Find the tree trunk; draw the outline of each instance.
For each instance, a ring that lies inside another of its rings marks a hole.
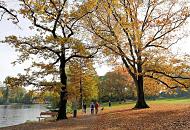
[[[141,109],[145,108],[149,108],[149,107],[146,103],[144,96],[143,83],[143,76],[138,76],[138,78],[135,84],[136,84],[137,92],[137,100],[136,104],[134,108]]]
[[[143,61],[142,63],[141,53],[140,50],[137,54],[138,57],[137,58],[138,63],[136,64],[137,66],[137,70],[135,70],[139,73],[136,73],[136,74],[131,71],[129,66],[127,62],[124,57],[121,57],[123,62],[125,65],[129,73],[132,77],[135,83],[137,90],[137,100],[136,104],[134,108],[141,109],[145,108],[149,108],[149,107],[146,103],[144,96],[143,83],[143,75],[142,71],[143,73],[142,69],[143,71],[142,65]],[[136,68],[136,66],[132,66],[135,68]]]
[[[66,113],[67,99],[67,78],[65,70],[65,65],[66,65],[65,60],[65,56],[64,52],[61,56],[60,63],[60,77],[62,85],[61,89],[60,98],[59,108],[57,120],[67,119]]]
[[[82,83],[82,78],[80,76],[80,95],[79,104],[79,108],[82,108],[83,102],[83,90],[82,86],[83,88]]]

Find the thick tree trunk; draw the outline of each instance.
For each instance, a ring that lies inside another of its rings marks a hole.
[[[136,104],[134,108],[141,109],[145,108],[149,108],[149,107],[146,103],[144,96],[143,83],[143,76],[138,76],[138,79],[135,84],[136,84],[137,92],[137,100]]]
[[[145,108],[149,108],[149,107],[146,103],[144,96],[144,92],[143,87],[144,89],[143,82],[143,75],[142,71],[143,73],[142,69],[143,71],[142,64],[143,63],[142,60],[140,53],[141,54],[140,52],[137,53],[138,59],[137,57],[138,64],[137,62],[137,67],[136,71],[139,72],[135,74],[135,73],[132,72],[134,71],[131,71],[130,67],[127,62],[127,60],[123,57],[121,57],[123,62],[125,65],[129,73],[132,77],[135,83],[137,90],[137,100],[136,104],[134,108],[141,109]],[[136,68],[136,66],[132,66],[135,68]]]
[[[67,97],[67,94],[66,87],[64,87],[63,86],[62,91],[60,95],[60,99],[59,108],[57,120],[67,119],[66,112]]]
[[[62,85],[61,89],[60,98],[59,108],[57,120],[67,119],[66,113],[67,99],[67,78],[65,70],[65,65],[66,65],[65,61],[65,57],[64,53],[63,53],[60,60],[60,77]]]

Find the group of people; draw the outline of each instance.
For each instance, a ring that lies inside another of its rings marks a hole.
[[[94,114],[94,111],[96,115],[98,112],[99,106],[100,106],[98,102],[93,103],[95,102],[91,102],[90,106],[90,110],[91,114]],[[86,107],[87,109],[86,104],[86,103],[83,103],[83,112],[86,113]]]
[[[91,114],[95,114],[93,113],[98,114],[98,110],[99,110],[100,105],[97,101],[95,102],[91,102],[90,106],[90,110]],[[83,112],[86,113],[87,111],[86,112],[87,106],[85,102],[84,102],[82,106]],[[109,106],[110,108],[111,106],[111,102],[110,100],[108,104]],[[103,108],[105,107],[101,107],[101,110],[105,109]]]
[[[91,102],[90,106],[91,114],[94,114],[94,110],[95,110],[95,114],[99,113],[98,112],[99,104],[98,102],[93,103],[95,102]]]
[[[96,114],[98,114],[99,108],[100,106],[98,102],[97,101],[95,102],[91,102],[90,107],[90,111],[93,116],[94,112]],[[76,117],[77,115],[77,102],[73,102],[72,105],[73,113],[73,117]],[[85,102],[83,102],[82,107],[83,112],[86,113],[87,112],[86,109],[87,111],[87,106]],[[108,105],[109,105],[110,108],[111,106],[111,102],[110,100]],[[102,112],[104,108],[105,107],[101,107]]]

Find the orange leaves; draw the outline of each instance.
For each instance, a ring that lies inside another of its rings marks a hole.
[[[41,63],[43,64],[35,63],[33,65],[41,68],[42,69],[48,69],[49,70],[53,68],[53,66],[49,64],[45,64]]]
[[[181,15],[182,16],[189,17],[190,13],[190,11],[188,7],[186,7],[182,10]]]
[[[158,96],[160,91],[161,91],[163,86],[158,82],[155,80],[147,78],[145,78],[144,81],[145,95],[148,96]]]
[[[155,22],[155,24],[159,26],[160,25],[161,26],[171,24],[173,22],[169,19],[164,18],[162,19],[157,19]]]

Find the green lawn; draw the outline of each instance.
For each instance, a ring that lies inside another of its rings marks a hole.
[[[158,99],[154,101],[147,101],[148,104],[163,104],[161,103],[168,104],[190,104],[190,98],[169,98],[165,99],[167,98],[161,98],[163,99]]]
[[[147,104],[151,107],[152,104],[190,104],[190,98],[160,98],[162,99],[151,100],[147,100]],[[127,102],[119,104],[119,102],[112,102],[112,107],[110,108],[115,109],[121,108],[119,109],[126,108],[133,108],[135,105],[135,101],[127,101]],[[104,103],[102,104],[105,108],[109,108],[108,105],[108,103]]]

